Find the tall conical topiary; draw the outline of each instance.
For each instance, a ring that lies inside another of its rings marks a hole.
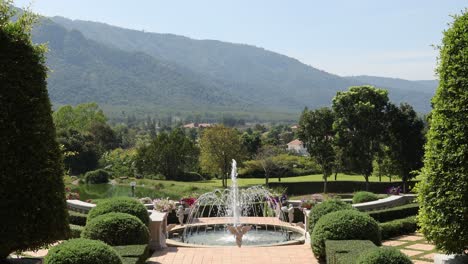
[[[19,16],[16,22],[11,22],[13,13],[11,2],[0,0],[0,7],[0,261],[8,256],[11,252],[20,250],[33,249],[66,237],[69,230],[68,226],[65,200],[61,152],[55,138],[55,130],[51,115],[51,106],[48,96],[46,85],[47,70],[44,57],[45,47],[32,44],[30,36],[30,30],[36,16],[26,12]]]
[[[418,197],[421,207],[418,219],[422,232],[429,240],[434,242],[439,248],[449,253],[461,253],[468,248],[468,13],[464,11],[461,15],[455,16],[450,28],[444,32],[444,36],[440,50],[440,59],[437,71],[440,81],[436,94],[432,101],[433,108],[425,156],[423,172],[424,177],[420,184]]]

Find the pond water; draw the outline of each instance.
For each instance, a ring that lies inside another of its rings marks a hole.
[[[84,201],[88,199],[101,199],[122,196],[133,197],[131,186],[118,185],[108,184],[80,184],[72,189],[80,194],[80,200]],[[152,188],[140,186],[136,186],[134,196],[139,198],[143,197],[147,197],[154,198],[158,197],[158,191]]]

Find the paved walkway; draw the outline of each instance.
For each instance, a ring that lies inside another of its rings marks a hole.
[[[314,256],[308,243],[301,245],[284,246],[272,247],[246,247],[242,248],[232,247],[204,248],[170,247],[160,251],[156,251],[153,255],[147,262],[149,264],[241,264],[247,264],[251,263],[258,264],[268,263],[285,264],[317,264],[319,263]]]
[[[396,237],[391,240],[384,241],[382,244],[386,246],[390,246],[398,248],[402,252],[411,258],[414,264],[432,264],[434,259],[434,254],[437,252],[434,245],[428,243],[421,234],[415,233],[415,234]]]

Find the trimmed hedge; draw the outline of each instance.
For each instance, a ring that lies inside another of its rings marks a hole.
[[[86,238],[100,240],[110,245],[117,246],[117,245],[140,244],[147,244],[149,241],[149,231],[142,221],[135,216],[123,213],[109,213],[97,217],[88,222],[83,231],[81,237]]]
[[[326,264],[347,264],[354,263],[356,260],[362,253],[376,248],[375,244],[369,240],[328,240],[325,242],[326,254]]]
[[[82,232],[84,228],[83,226],[70,224],[69,227],[70,225],[70,238],[80,238]]]
[[[379,247],[381,248],[376,248],[366,252],[360,255],[356,263],[357,264],[412,264],[413,262],[404,254],[397,249],[392,247]]]
[[[353,204],[368,202],[377,200],[379,199],[378,195],[371,192],[363,191],[359,191],[361,192],[356,192],[353,196],[353,201],[352,199]]]
[[[85,239],[71,239],[51,248],[44,260],[44,264],[122,264],[122,259],[112,247],[100,241]]]
[[[97,169],[99,170],[90,171],[85,174],[85,182],[88,183],[93,184],[108,183],[109,181],[110,174],[106,171],[102,169]]]
[[[80,213],[72,211],[68,211],[69,217],[69,223],[75,225],[81,226],[85,226],[86,224],[87,219],[87,215],[85,214]]]
[[[321,217],[329,213],[342,210],[351,210],[354,208],[349,204],[348,204],[341,200],[337,199],[328,199],[319,204],[318,204],[311,208],[311,210],[309,214],[309,229],[311,234],[313,230],[315,225]]]
[[[122,258],[123,260],[123,264],[142,264],[146,263],[146,258],[147,260],[150,256],[149,244],[144,244],[142,245],[133,245],[115,246],[113,247]]]
[[[88,214],[87,221],[88,222],[98,216],[113,212],[126,213],[138,217],[145,225],[149,225],[149,217],[148,212],[145,206],[140,202],[138,200],[127,197],[117,197],[100,201],[94,208],[92,208]]]
[[[379,224],[367,214],[354,210],[344,210],[330,213],[320,218],[313,230],[311,237],[311,247],[316,257],[325,258],[325,240],[370,240],[376,245],[381,245],[381,237]]]
[[[416,232],[418,228],[415,216],[407,217],[408,218],[399,219],[379,224],[381,231],[382,239],[389,239],[396,236],[408,234]]]
[[[391,221],[397,219],[405,218],[411,216],[416,216],[419,210],[419,205],[416,203],[411,203],[413,204],[408,204],[404,205],[381,210],[371,211],[365,212],[367,213],[378,222],[386,222]]]

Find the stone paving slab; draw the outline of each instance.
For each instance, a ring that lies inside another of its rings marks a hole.
[[[433,264],[433,262],[429,262],[420,260],[414,260],[413,263],[416,264]]]
[[[390,241],[386,241],[382,242],[382,245],[387,246],[392,246],[394,247],[398,246],[408,243],[407,241],[403,241],[389,240]]]
[[[434,245],[428,244],[416,243],[418,244],[414,244],[406,247],[406,248],[411,249],[426,251],[430,251],[434,249],[435,247]]]
[[[429,254],[424,255],[421,257],[419,258],[434,260],[435,253],[431,253]]]
[[[416,241],[424,239],[423,237],[416,235],[403,235],[405,236],[400,236],[393,239],[394,240],[413,241]]]
[[[410,257],[413,256],[423,253],[424,253],[424,252],[412,250],[404,249],[403,249],[400,251]]]
[[[250,264],[272,263],[283,264],[301,264],[306,263],[315,264],[319,263],[312,253],[309,245],[294,245],[292,246],[266,247],[246,247],[242,248],[234,247],[196,248],[174,247],[169,247],[155,252],[147,262],[149,264],[216,264],[220,263],[243,264]]]

